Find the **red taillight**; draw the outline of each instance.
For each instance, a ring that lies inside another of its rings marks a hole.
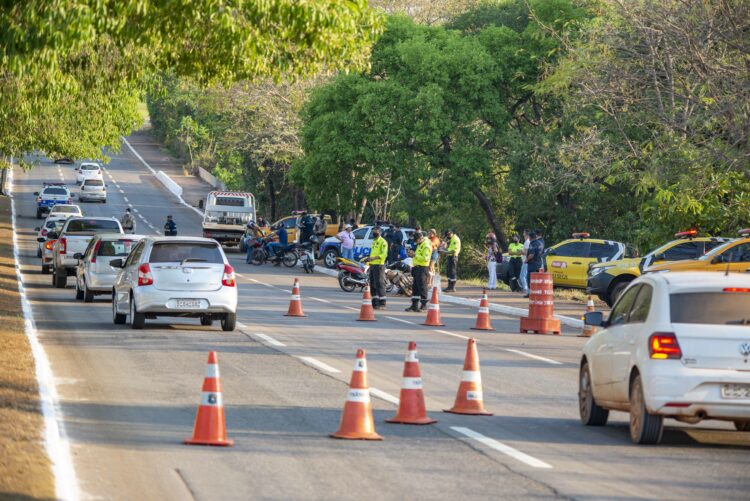
[[[66,237],[65,239],[64,237],[59,240],[60,244],[60,248],[59,253],[62,254],[66,254],[66,247],[67,249],[66,242]]]
[[[236,283],[235,277],[235,273],[233,267],[225,263],[224,270],[222,281],[222,286],[235,287]]]
[[[72,200],[70,197],[67,201],[67,204],[72,204]]]
[[[96,263],[96,257],[99,250],[101,246],[102,242],[100,239],[96,244],[94,249],[93,250],[92,254],[91,263]]]
[[[46,236],[48,232],[48,230],[46,229],[42,229],[41,232],[41,236]]]
[[[140,266],[138,270],[138,286],[145,286],[153,284],[153,277],[151,273],[149,264],[145,263]]]
[[[649,339],[649,346],[650,358],[655,359],[680,359],[682,355],[680,347],[676,337],[674,333],[664,332],[654,332]]]
[[[48,240],[44,245],[45,249],[51,251],[52,251],[55,244],[57,240]]]
[[[741,288],[731,287],[729,288],[724,288],[723,291],[726,292],[737,292],[746,293],[750,292],[750,288]]]

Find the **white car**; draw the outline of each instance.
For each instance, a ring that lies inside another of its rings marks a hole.
[[[238,296],[234,270],[228,262],[220,244],[213,239],[193,237],[146,237],[135,246],[126,259],[119,259],[109,262],[114,267],[123,269],[118,273],[113,289],[113,324],[123,324],[129,318],[132,329],[143,329],[146,318],[156,318],[160,316],[200,318],[201,325],[210,326],[214,320],[220,320],[223,331],[235,330]]]
[[[98,201],[105,203],[107,202],[107,187],[103,180],[99,179],[86,179],[81,183],[78,195],[79,202]]]
[[[606,424],[610,410],[630,412],[630,437],[635,444],[655,444],[661,440],[664,416],[692,424],[708,419],[732,421],[738,431],[750,431],[750,274],[725,274],[698,272],[649,274],[634,280],[614,305],[608,319],[604,322],[602,312],[587,313],[584,318],[587,324],[603,327],[584,344],[579,377],[579,409],[583,425],[601,426]]]
[[[82,217],[83,214],[79,206],[74,204],[55,204],[50,210],[48,217],[62,217],[66,218],[71,217]]]
[[[40,227],[34,228],[37,232],[37,243],[38,241],[37,257],[42,258],[42,274],[49,274],[51,263],[52,265],[52,250],[55,240],[49,238],[49,233],[55,234],[60,232],[67,219],[66,217],[52,216],[48,216]]]
[[[75,254],[74,257],[80,261],[76,271],[76,299],[86,302],[92,302],[95,296],[105,294],[111,296],[113,287],[119,268],[112,267],[109,262],[115,259],[127,257],[134,246],[144,237],[139,235],[124,235],[116,233],[112,234],[99,234],[94,236],[84,252]]]
[[[90,162],[83,162],[80,166],[76,167],[76,181],[79,185],[88,179],[96,179],[103,180],[103,173],[101,167],[98,163]]]

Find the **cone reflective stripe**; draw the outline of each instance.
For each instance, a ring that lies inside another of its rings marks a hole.
[[[346,401],[341,418],[339,430],[329,436],[334,438],[368,440],[383,440],[375,431],[367,377],[367,365],[364,350],[359,349],[352,374]]]
[[[372,297],[371,297],[369,285],[365,285],[364,289],[362,301],[359,318],[356,320],[361,321],[376,321],[376,320],[372,303]]]
[[[198,445],[231,446],[233,441],[227,439],[223,401],[217,355],[215,351],[209,352],[207,369],[202,388],[201,401],[195,420],[193,438],[184,441],[185,444]]]
[[[299,281],[296,277],[294,281],[288,312],[284,316],[301,317],[306,316],[303,311],[302,307],[300,291]]]
[[[441,322],[440,314],[439,295],[439,287],[433,287],[432,296],[428,308],[426,320],[422,325],[429,326],[442,326],[446,325]]]
[[[402,384],[400,392],[399,406],[396,415],[385,421],[392,423],[423,425],[435,423],[437,421],[427,416],[416,346],[416,342],[409,343],[404,365]]]
[[[471,330],[494,330],[491,324],[490,320],[488,299],[486,289],[483,293],[483,296],[481,300],[475,325]]]
[[[476,340],[472,338],[468,340],[464,366],[454,406],[450,409],[446,409],[445,412],[460,414],[477,415],[492,415],[492,413],[485,411],[483,404],[483,396],[478,353],[476,345]]]
[[[596,329],[595,326],[584,324],[582,332],[578,337],[589,337],[595,333]],[[587,313],[595,311],[595,305],[593,299],[591,295],[589,295],[588,298],[586,310]]]

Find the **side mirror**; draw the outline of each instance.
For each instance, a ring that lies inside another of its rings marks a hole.
[[[39,192],[38,191],[33,193],[35,196],[39,196]]]
[[[37,239],[37,243],[38,242],[42,243],[46,241],[46,238],[42,237],[38,237]]]
[[[121,258],[117,258],[119,259],[114,259],[109,261],[110,266],[114,268],[123,268],[124,266],[124,260]]]
[[[54,240],[58,239],[58,235],[57,232],[56,232],[52,231],[54,232],[49,232],[47,236],[47,239],[52,240]]]
[[[75,253],[73,257],[77,260],[81,260],[83,258],[83,254],[79,252],[80,253]]]
[[[35,226],[34,231],[38,231],[36,232],[40,231],[41,228],[40,227],[36,227]]]
[[[599,311],[589,312],[585,313],[583,317],[584,323],[586,325],[600,327],[604,326],[604,313]]]

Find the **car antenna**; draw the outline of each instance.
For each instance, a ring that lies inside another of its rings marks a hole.
[[[733,255],[730,255],[730,258],[725,271],[725,275],[723,276],[728,277],[729,275],[730,267],[732,260]]]

